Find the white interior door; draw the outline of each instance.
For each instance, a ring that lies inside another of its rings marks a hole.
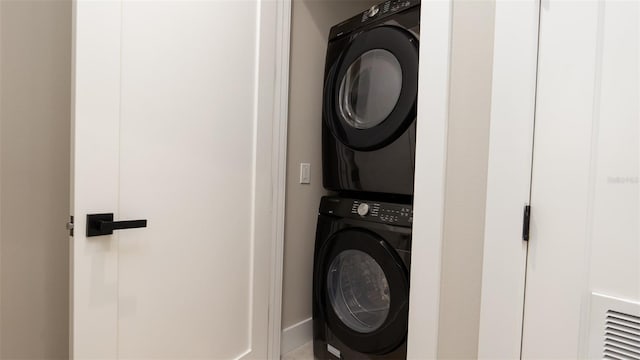
[[[522,358],[587,358],[640,359],[640,305],[639,162],[640,82],[640,4],[636,1],[572,1],[543,1],[541,11],[535,138],[531,202],[532,212],[527,271],[522,350]],[[606,310],[626,314],[618,335],[611,335]]]
[[[267,358],[271,225],[271,114],[259,102],[261,84],[259,75],[260,24],[273,24],[273,14],[257,1],[108,1],[76,0],[74,11],[74,87],[73,212],[76,218],[72,249],[72,327],[71,352],[74,359],[206,359]],[[86,237],[87,214],[113,213],[116,220],[147,219],[147,228],[116,230],[112,235]]]

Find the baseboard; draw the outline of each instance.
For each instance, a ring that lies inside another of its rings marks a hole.
[[[282,331],[281,342],[281,354],[285,354],[313,340],[313,327],[312,318],[309,318],[286,328]]]

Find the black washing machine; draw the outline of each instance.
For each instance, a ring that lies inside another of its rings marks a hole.
[[[343,193],[366,192],[409,196],[413,195],[416,121],[416,109],[418,82],[418,57],[420,8],[418,0],[391,0],[371,8],[333,27],[330,32],[326,60],[323,102],[323,184],[326,189]]]
[[[313,283],[313,315],[314,355],[318,359],[405,359],[409,301],[409,280],[411,237],[411,228],[413,213],[411,205],[332,197],[323,197],[320,206],[316,236]]]

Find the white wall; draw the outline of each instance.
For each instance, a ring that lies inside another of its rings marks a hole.
[[[64,226],[69,217],[69,178],[71,42],[71,1],[0,1],[0,59],[1,63],[0,104],[0,359],[68,359],[68,236]]]

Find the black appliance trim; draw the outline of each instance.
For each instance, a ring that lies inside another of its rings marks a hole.
[[[370,151],[381,148],[391,143],[404,133],[416,117],[418,81],[418,40],[408,31],[396,26],[382,25],[365,30],[354,36],[343,55],[339,57],[336,63],[332,66],[326,81],[323,111],[325,123],[335,137],[346,146],[355,150]],[[357,129],[348,124],[339,113],[339,85],[350,65],[366,52],[374,49],[382,49],[391,52],[399,62],[402,70],[402,87],[397,103],[388,117],[379,124],[369,129]]]
[[[419,0],[389,0],[376,5],[380,10],[378,14],[373,17],[369,16],[371,9],[367,9],[360,13],[332,27],[329,36],[329,40],[333,40],[339,37],[347,35],[364,27],[371,26],[384,22],[388,18],[401,13],[412,10],[415,7],[420,5],[421,1]]]
[[[315,293],[318,294],[318,300],[327,325],[340,340],[354,350],[362,353],[373,354],[384,354],[392,351],[406,341],[408,321],[409,283],[408,271],[393,247],[377,234],[367,229],[356,227],[350,227],[336,232],[329,238],[319,250],[317,267],[314,272]],[[343,323],[333,309],[326,290],[327,282],[327,273],[330,265],[337,256],[345,250],[359,250],[369,255],[378,263],[387,278],[391,301],[388,315],[384,323],[377,329],[370,333],[361,333],[353,330]]]

